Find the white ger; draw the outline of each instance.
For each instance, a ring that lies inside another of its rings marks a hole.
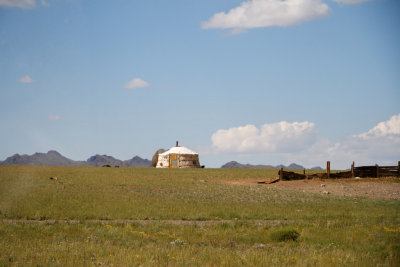
[[[165,152],[159,154],[157,163],[156,168],[200,168],[199,154],[187,148],[182,146],[178,146],[178,140],[176,146],[171,148]]]

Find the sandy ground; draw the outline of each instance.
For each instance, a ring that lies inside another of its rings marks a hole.
[[[393,199],[400,200],[400,178],[363,178],[361,179],[337,179],[323,180],[317,179],[290,181],[282,181],[272,184],[257,184],[257,182],[263,180],[251,181],[237,181],[231,183],[233,184],[241,184],[262,186],[287,190],[334,195],[340,196],[377,198],[388,199]]]

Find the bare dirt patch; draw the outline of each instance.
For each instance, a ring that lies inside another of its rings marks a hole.
[[[364,178],[362,179],[334,179],[324,180],[316,179],[306,180],[286,181],[282,181],[272,184],[263,184],[257,185],[257,180],[247,180],[228,182],[231,184],[235,184],[261,186],[280,189],[313,193],[318,193],[322,194],[352,197],[365,197],[372,198],[393,199],[400,200],[400,178]]]

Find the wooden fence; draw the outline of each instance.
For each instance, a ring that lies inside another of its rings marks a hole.
[[[364,178],[368,177],[372,178],[385,177],[400,177],[400,160],[397,166],[380,166],[377,164],[374,166],[364,166],[356,167],[353,161],[350,171],[337,172],[331,173],[330,168],[330,160],[327,163],[326,173],[322,173],[306,174],[305,168],[302,174],[292,172],[284,171],[282,167],[278,173],[280,180],[297,180],[315,178],[352,178],[357,177]]]
[[[393,177],[391,176],[399,177],[400,175],[400,161],[398,166],[380,166],[376,164],[375,166],[366,166],[354,167],[354,176],[352,177],[377,177],[375,178],[382,177]]]

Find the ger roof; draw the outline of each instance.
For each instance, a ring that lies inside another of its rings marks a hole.
[[[193,154],[191,155],[199,154],[187,148],[182,146],[177,146],[179,147],[173,147],[168,150],[165,152],[160,154],[160,155],[177,154]]]

